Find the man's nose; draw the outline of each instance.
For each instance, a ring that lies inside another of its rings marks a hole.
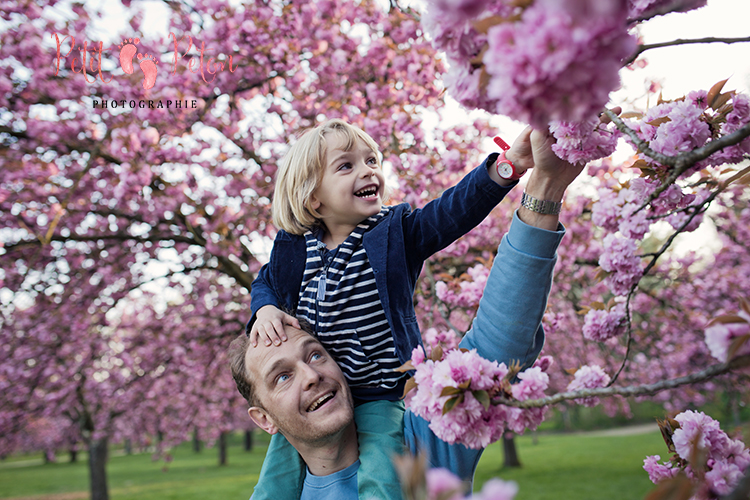
[[[314,368],[306,363],[303,363],[300,369],[300,376],[303,382],[303,387],[307,389],[311,388],[318,384],[322,379],[322,375]]]

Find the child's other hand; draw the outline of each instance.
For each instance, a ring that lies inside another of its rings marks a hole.
[[[249,338],[253,347],[257,346],[259,340],[264,342],[267,347],[272,343],[278,346],[283,341],[287,340],[284,328],[284,324],[300,328],[299,321],[295,317],[285,313],[270,304],[259,309],[256,315],[256,320],[251,329]]]

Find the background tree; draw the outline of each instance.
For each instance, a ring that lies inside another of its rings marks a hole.
[[[0,180],[2,340],[0,384],[5,395],[0,412],[4,442],[25,429],[29,419],[66,419],[78,427],[91,455],[92,499],[107,498],[105,462],[108,442],[127,439],[136,444],[155,438],[163,449],[185,438],[196,426],[209,441],[238,426],[238,396],[224,370],[223,350],[248,319],[249,285],[267,254],[266,238],[274,236],[269,209],[276,161],[299,132],[324,118],[343,117],[368,131],[379,143],[393,183],[407,178],[409,187],[398,198],[421,204],[454,182],[474,163],[488,124],[480,122],[426,138],[422,121],[433,120],[443,103],[437,82],[443,66],[415,20],[398,9],[384,9],[372,2],[259,2],[241,4],[167,2],[169,35],[149,39],[139,28],[147,15],[143,4],[124,2],[130,27],[111,42],[93,27],[102,14],[82,4],[20,3],[4,7],[1,56]]]
[[[702,338],[706,321],[720,312],[733,313],[747,285],[747,192],[742,164],[748,153],[747,99],[719,86],[679,101],[660,102],[595,128],[595,117],[606,106],[624,65],[638,66],[648,46],[639,45],[634,30],[655,15],[697,7],[701,2],[565,2],[470,2],[451,11],[445,2],[421,12],[391,4],[335,0],[323,2],[165,2],[168,34],[149,36],[140,27],[151,14],[141,3],[123,2],[129,28],[98,45],[105,35],[93,28],[102,14],[82,4],[18,3],[5,5],[0,40],[0,264],[0,389],[6,397],[0,407],[3,450],[12,451],[33,420],[64,421],[76,425],[91,454],[92,498],[106,498],[106,443],[130,438],[135,444],[155,435],[164,450],[196,430],[210,442],[231,429],[242,428],[243,406],[222,370],[224,348],[247,321],[250,283],[266,257],[274,233],[269,210],[277,161],[298,133],[325,118],[342,117],[363,128],[380,144],[390,183],[397,187],[393,200],[420,206],[456,182],[488,152],[486,139],[496,133],[485,118],[447,127],[443,87],[466,107],[478,107],[545,128],[552,121],[562,154],[575,161],[608,157],[620,136],[633,145],[634,156],[624,162],[604,160],[589,167],[588,187],[567,201],[563,222],[569,228],[545,325],[558,362],[549,367],[551,387],[563,391],[582,362],[601,366],[616,388],[673,378],[715,362]],[[416,299],[421,328],[430,339],[454,342],[445,332],[464,332],[469,325],[494,251],[521,193],[518,189],[477,230],[428,261]],[[722,248],[710,257],[671,255],[673,235],[691,230],[709,216],[723,236]],[[707,385],[657,395],[673,407],[703,403]],[[547,63],[566,76],[531,71],[538,87],[524,88],[520,76]],[[558,23],[570,11],[568,24],[587,36],[573,41]],[[701,105],[699,114],[679,115],[680,102]],[[624,400],[604,400],[608,410],[627,409]],[[664,136],[686,139],[671,153]],[[669,132],[676,122],[704,128]],[[446,72],[438,50],[445,52],[450,65]],[[709,382],[733,385],[743,378]]]

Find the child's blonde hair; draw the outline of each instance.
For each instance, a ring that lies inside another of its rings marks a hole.
[[[321,216],[312,206],[311,198],[313,193],[321,184],[327,162],[327,152],[326,135],[332,132],[340,133],[345,140],[344,151],[350,151],[359,139],[375,153],[378,166],[382,167],[377,144],[366,132],[340,119],[331,119],[303,134],[292,146],[278,167],[272,207],[273,219],[275,226],[292,234],[301,235],[319,223]]]

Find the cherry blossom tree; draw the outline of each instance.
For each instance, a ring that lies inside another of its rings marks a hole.
[[[487,153],[486,139],[496,132],[485,118],[451,127],[437,126],[445,114],[443,89],[468,109],[478,108],[552,130],[558,140],[557,153],[570,161],[590,161],[586,189],[567,200],[563,220],[568,229],[545,324],[554,361],[545,356],[531,370],[487,366],[486,378],[500,382],[501,393],[489,385],[444,395],[458,413],[466,402],[497,410],[491,427],[471,438],[480,445],[497,438],[506,427],[520,432],[539,423],[547,406],[569,401],[628,410],[624,396],[656,396],[673,412],[703,401],[704,388],[730,387],[747,377],[738,367],[746,358],[746,319],[741,304],[749,289],[747,168],[743,163],[750,152],[748,96],[728,90],[726,82],[642,109],[605,112],[624,66],[639,64],[652,47],[639,43],[636,27],[654,16],[700,7],[701,1],[639,1],[429,2],[423,12],[369,1],[261,2],[231,3],[205,0],[167,3],[167,34],[147,37],[140,26],[150,14],[139,2],[123,1],[129,28],[106,42],[94,27],[102,14],[82,4],[4,2],[0,46],[0,312],[0,389],[6,397],[0,407],[3,453],[11,452],[40,419],[75,426],[91,452],[92,499],[107,499],[105,459],[108,441],[159,436],[164,450],[197,429],[209,441],[242,426],[243,406],[225,372],[224,348],[248,318],[250,282],[267,257],[267,243],[275,234],[269,211],[277,160],[299,132],[325,118],[342,117],[366,130],[378,142],[395,191],[392,201],[420,206],[456,182]],[[469,327],[494,252],[520,196],[518,189],[477,229],[427,262],[415,303],[426,341],[451,345]],[[702,224],[714,224],[723,244],[712,256],[674,254],[674,239]],[[631,148],[632,156],[622,163],[607,158],[618,144]],[[515,495],[514,487],[494,482],[497,499]],[[415,400],[434,413],[445,401]],[[431,351],[416,365],[432,366]]]
[[[649,109],[629,109],[623,114],[604,110],[619,82],[619,72],[656,46],[637,45],[636,27],[654,16],[701,7],[705,2],[447,2],[431,1],[422,21],[438,49],[444,51],[451,65],[445,80],[449,92],[468,108],[480,108],[548,128],[557,137],[556,154],[572,162],[599,160],[589,166],[589,183],[596,191],[569,196],[562,219],[571,234],[563,246],[546,321],[548,337],[546,352],[555,353],[555,360],[541,372],[535,367],[514,386],[509,383],[518,372],[504,366],[435,388],[445,380],[434,376],[455,365],[481,367],[477,360],[456,358],[451,352],[426,361],[422,352],[414,354],[418,392],[412,398],[415,410],[430,420],[432,428],[446,439],[477,447],[500,438],[499,428],[518,426],[533,429],[541,421],[542,413],[517,414],[569,401],[589,406],[603,403],[608,411],[627,410],[627,401],[617,396],[653,396],[674,414],[690,404],[701,405],[720,388],[747,387],[748,340],[748,249],[744,239],[750,166],[750,101],[746,95],[726,89],[727,80],[669,101],[660,97]],[[432,337],[441,341],[449,328],[459,335],[473,315],[486,277],[486,264],[450,265],[423,289],[422,303],[440,332]],[[696,230],[705,220],[717,229],[722,245],[713,255],[679,255],[673,251],[678,236]],[[710,474],[689,474],[701,499],[727,493],[737,486],[747,463],[740,461],[740,468],[729,476],[719,472],[727,487],[718,487],[706,479]],[[619,164],[607,159],[619,142],[631,145],[634,156]],[[741,43],[750,40],[720,38],[659,44],[726,42]],[[551,396],[527,396],[549,388],[557,392]],[[484,258],[482,244],[468,244]]]
[[[79,3],[36,2],[3,4],[0,40],[0,139],[2,146],[0,177],[2,343],[0,383],[4,396],[0,414],[4,452],[13,450],[14,436],[29,432],[29,422],[41,419],[70,422],[78,431],[89,449],[92,499],[108,498],[105,467],[108,442],[128,439],[134,443],[156,439],[164,451],[198,428],[202,438],[219,441],[223,433],[247,426],[223,356],[229,339],[241,331],[248,318],[250,284],[267,255],[267,242],[275,234],[269,211],[276,161],[299,132],[325,118],[342,117],[366,130],[377,140],[394,181],[406,185],[397,198],[417,204],[457,181],[477,159],[482,139],[492,133],[484,120],[427,136],[422,122],[433,119],[444,103],[438,82],[443,66],[416,19],[398,9],[372,3],[333,0],[324,2],[258,2],[233,5],[217,1],[167,2],[168,34],[150,39],[140,28],[151,12],[138,2],[123,2],[129,26],[111,42],[95,26],[103,13]]]

